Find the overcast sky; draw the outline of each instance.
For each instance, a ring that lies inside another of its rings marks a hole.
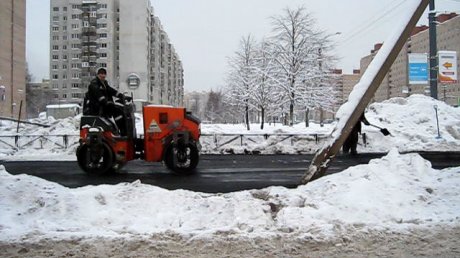
[[[392,33],[392,28],[399,26],[399,22],[404,14],[407,0],[330,0],[326,1],[314,0],[151,0],[156,15],[160,17],[162,23],[184,64],[185,74],[185,91],[217,89],[224,85],[224,79],[227,68],[227,58],[237,50],[241,37],[250,33],[259,39],[270,34],[270,16],[282,14],[283,8],[303,6],[316,18],[318,27],[330,33],[341,32],[334,37],[337,45],[336,54],[340,59],[337,67],[349,73],[355,68],[359,68],[360,58],[368,54],[375,43],[383,41]],[[35,81],[39,81],[43,78],[49,78],[49,0],[27,0],[27,60]],[[460,12],[460,0],[437,0],[436,5],[437,12]],[[426,13],[418,24],[428,24]]]

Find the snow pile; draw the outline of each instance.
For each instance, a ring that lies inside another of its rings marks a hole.
[[[19,123],[19,133],[16,133],[17,129],[17,123],[9,121],[1,121],[0,126],[1,130],[0,132],[0,136],[11,135],[53,135],[78,134],[78,131],[81,115],[75,117],[71,117],[63,119],[55,119],[52,117],[46,117],[36,118],[28,120],[30,122],[51,126],[47,128],[34,125]]]
[[[47,128],[28,124],[19,124],[19,133],[17,133],[17,122],[1,121],[0,128],[0,143],[0,158],[8,158],[15,159],[21,156],[21,159],[40,160],[44,159],[61,160],[75,160],[75,152],[78,141],[78,137],[75,136],[79,134],[79,126],[81,115],[57,120],[52,117],[40,116],[42,117],[29,120],[30,122],[49,125]],[[61,147],[65,145],[63,135],[70,135],[68,142],[69,148],[65,150]],[[20,136],[18,144],[21,148],[11,148],[16,145],[14,137],[1,137],[4,136],[14,136],[16,135]]]
[[[27,175],[12,176],[0,165],[0,241],[23,240],[39,240],[43,237],[60,239],[74,237],[115,236],[119,237],[144,236],[171,232],[189,236],[210,237],[214,234],[229,234],[241,237],[267,237],[287,233],[318,239],[325,239],[343,234],[350,229],[359,230],[404,231],[415,227],[424,228],[439,226],[458,226],[460,219],[460,168],[439,171],[432,169],[429,163],[416,154],[401,155],[395,150],[381,160],[374,160],[369,164],[351,168],[341,173],[332,175],[295,189],[278,187],[225,194],[205,194],[180,190],[169,191],[137,182],[112,186],[91,186],[75,189],[71,189]]]
[[[420,95],[413,95],[407,98],[395,98],[379,103],[372,104],[367,110],[366,115],[370,123],[386,128],[391,132],[392,136],[385,137],[375,128],[367,126],[363,126],[363,130],[367,135],[369,145],[361,151],[387,151],[395,146],[401,151],[460,151],[460,109],[448,105],[441,101],[438,101],[426,96]],[[436,113],[434,107],[436,105],[438,110],[440,133],[442,138],[437,139],[438,133],[437,128]]]
[[[316,123],[310,123],[308,129],[303,122],[290,127],[279,124],[266,124],[263,130],[260,129],[260,124],[250,124],[251,131],[247,130],[245,125],[241,124],[232,125],[228,124],[202,124],[202,135],[200,142],[202,146],[202,153],[207,154],[242,154],[246,153],[267,154],[300,154],[313,153],[321,146],[320,142],[330,134],[334,124],[325,124],[322,126]],[[234,136],[222,136],[219,134],[230,134],[243,135],[242,139]],[[269,137],[255,135],[253,134],[266,135]],[[316,136],[318,137],[318,143],[317,141]]]

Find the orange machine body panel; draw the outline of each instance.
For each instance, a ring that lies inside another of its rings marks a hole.
[[[179,108],[168,106],[159,106],[151,105],[143,107],[144,131],[144,157],[146,161],[155,162],[162,161],[164,149],[169,143],[170,137],[174,132],[180,132],[185,131],[189,133],[191,140],[199,141],[200,132],[200,125],[186,118],[186,108]]]

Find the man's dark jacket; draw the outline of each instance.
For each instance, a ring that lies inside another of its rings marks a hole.
[[[103,116],[109,105],[113,104],[113,97],[121,95],[118,91],[108,85],[107,81],[102,81],[97,77],[92,80],[88,88],[88,91],[85,96],[84,107],[84,114],[87,115]]]

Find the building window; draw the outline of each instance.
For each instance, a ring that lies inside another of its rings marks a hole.
[[[59,99],[59,94],[53,94],[54,99]]]
[[[59,31],[59,27],[56,26],[56,27],[53,26],[52,30],[55,31]]]
[[[67,31],[67,26],[63,26],[63,31]]]
[[[67,65],[65,64],[63,64],[62,67],[62,69],[67,69]]]
[[[53,16],[52,20],[54,21],[52,22],[58,22],[59,20],[59,16]]]
[[[101,43],[101,48],[107,48],[107,43]]]
[[[82,46],[80,44],[71,44],[72,49],[78,49]]]
[[[101,53],[100,56],[102,58],[107,58],[107,53]]]
[[[72,98],[81,98],[81,97],[80,93],[72,93]]]
[[[52,39],[55,41],[59,40],[59,36],[52,36]]]
[[[78,29],[79,28],[79,24],[72,24],[72,29]]]
[[[59,11],[59,7],[55,7],[54,6],[53,11],[58,12]]]
[[[52,68],[53,70],[57,70],[58,69],[58,65],[54,64],[53,63]]]
[[[59,58],[59,56],[57,55],[53,55],[52,58],[54,60],[58,60]]]
[[[63,89],[66,89],[67,88],[67,84],[65,82],[62,86]]]
[[[67,48],[67,45],[63,45],[62,48],[64,50],[68,49]]]
[[[73,73],[72,75],[72,79],[79,79],[80,78],[80,74],[78,73]]]
[[[63,7],[63,11],[66,12],[67,11],[67,7]]]
[[[103,23],[99,24],[97,24],[97,28],[107,28],[107,24]]]
[[[73,54],[72,57],[74,59],[79,59],[80,58],[80,54]]]
[[[63,19],[65,21],[67,21],[67,16],[64,16]]]
[[[54,74],[53,73],[52,78],[55,80],[59,79],[58,74]]]
[[[78,88],[79,88],[79,84],[77,83],[72,83],[72,88],[75,88],[73,89]]]
[[[67,94],[63,94],[62,97],[64,99],[68,98],[67,97]]]
[[[107,38],[107,33],[100,33],[99,36],[101,38]]]
[[[67,55],[63,55],[62,58],[63,60],[67,60]]]
[[[72,4],[72,9],[80,9],[80,5],[78,5],[74,4],[73,6]]]
[[[64,35],[62,39],[65,40],[67,40],[67,35]]]
[[[100,62],[99,67],[103,67],[106,68],[107,66],[107,64],[105,63],[101,63]]]
[[[59,46],[57,45],[53,45],[52,49],[55,50],[59,50]]]
[[[71,35],[72,39],[80,39],[80,34],[73,34]]]

